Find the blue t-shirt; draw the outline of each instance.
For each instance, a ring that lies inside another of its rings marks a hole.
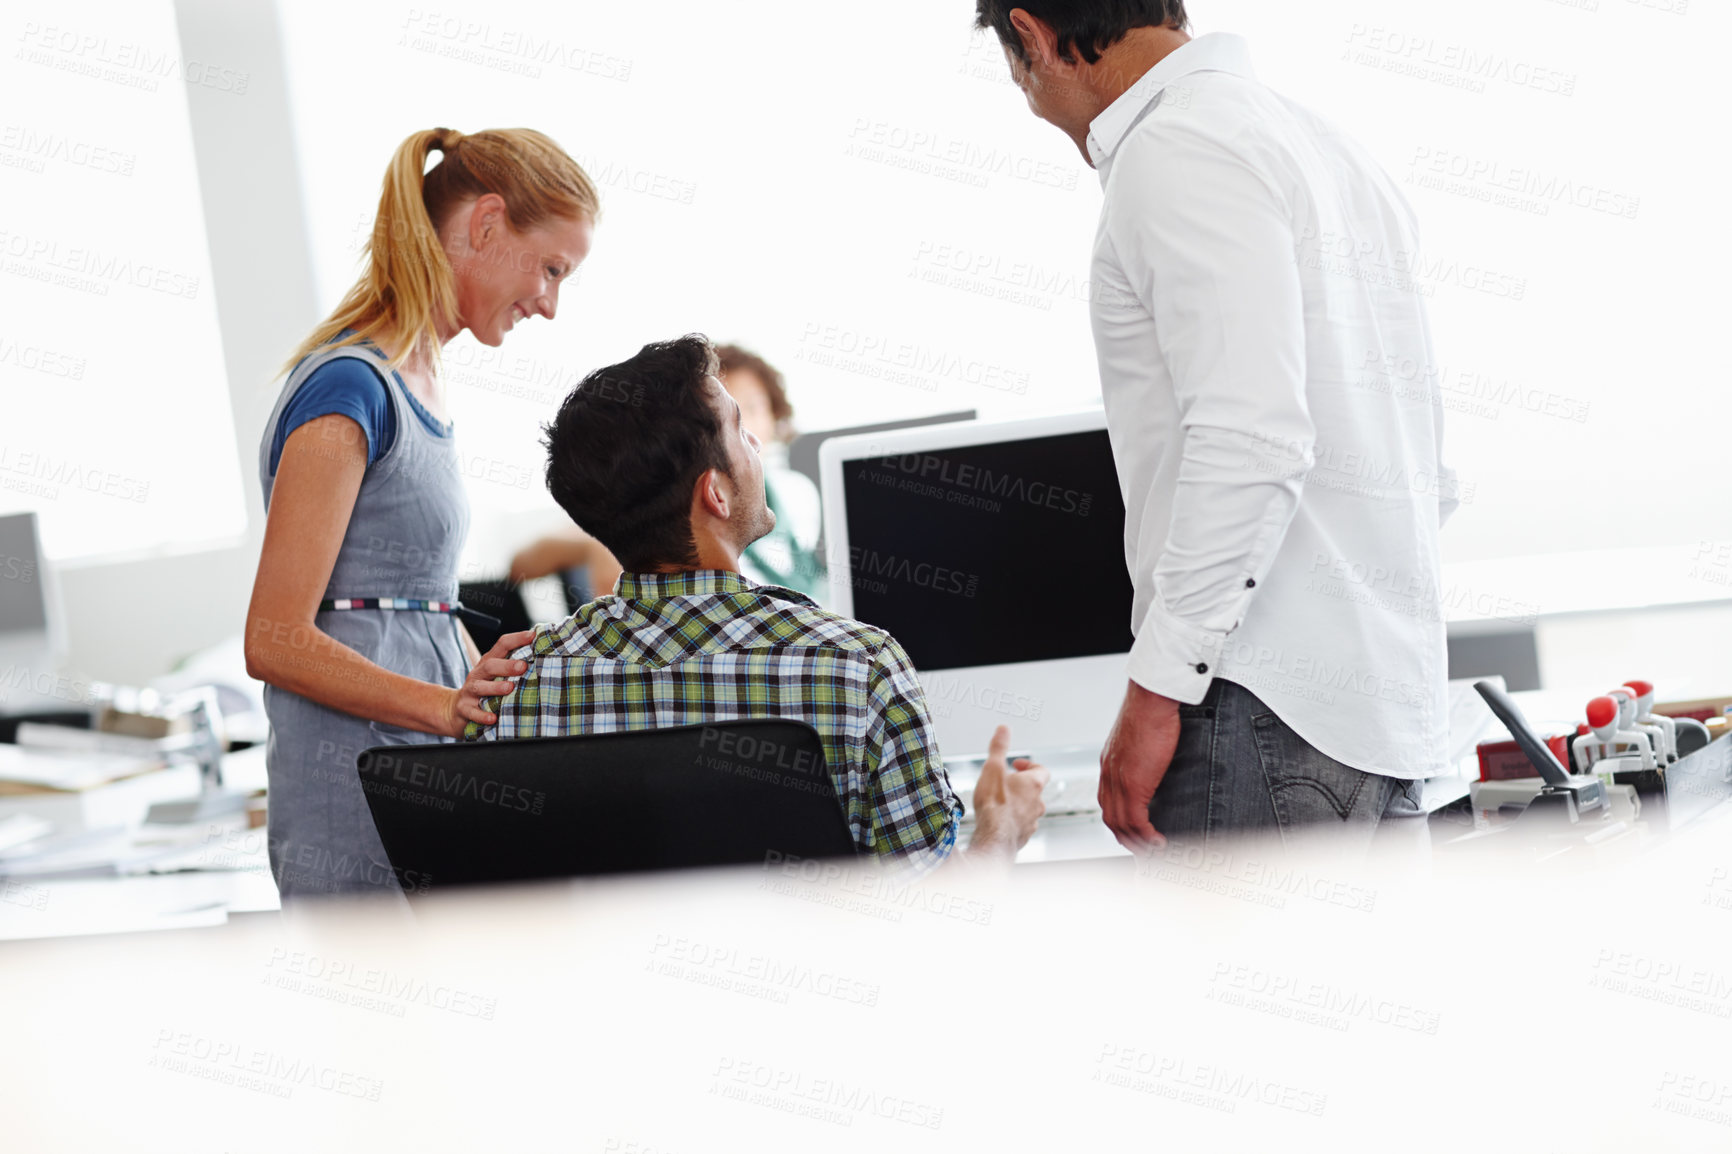
[[[379,373],[364,361],[351,357],[339,357],[313,371],[283,411],[273,435],[270,462],[271,475],[275,475],[284,443],[290,434],[308,422],[326,415],[343,415],[355,421],[366,434],[368,448],[367,463],[369,467],[392,447],[396,434],[395,411]],[[393,372],[393,380],[423,425],[434,435],[442,437],[451,436],[452,427],[435,419],[405,387],[399,376]]]

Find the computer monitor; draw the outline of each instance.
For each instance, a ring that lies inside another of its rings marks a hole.
[[[978,411],[970,409],[917,417],[803,433],[793,439],[788,448],[788,464],[791,469],[809,478],[815,486],[822,487],[820,456],[823,445],[831,439],[974,420]],[[828,541],[827,532],[821,525],[817,546],[822,554]]]
[[[1134,599],[1124,553],[1124,506],[1102,411],[1098,410],[1014,421],[983,421],[832,439],[821,450],[832,608],[887,631],[902,644],[919,673],[943,752],[953,757],[982,752],[996,724],[1010,724],[1014,747],[1037,752],[1102,745],[1124,693]]]
[[[58,660],[66,647],[57,593],[41,550],[36,514],[29,512],[0,516],[0,713],[37,709],[64,699],[61,680],[57,675]]]
[[[791,469],[804,475],[821,487],[820,453],[823,446],[829,439],[975,420],[978,411],[969,409],[898,420],[802,433],[791,441],[788,448],[788,464]]]

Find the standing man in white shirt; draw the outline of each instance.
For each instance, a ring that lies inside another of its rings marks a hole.
[[[1455,475],[1441,464],[1442,396],[1391,387],[1392,380],[1435,365],[1417,266],[1417,226],[1407,202],[1367,152],[1324,120],[1258,83],[1243,39],[1219,32],[1192,40],[1181,0],[977,0],[977,26],[995,31],[1032,112],[1064,131],[1099,174],[1105,197],[1093,251],[1091,316],[1109,428],[1127,511],[1126,550],[1136,591],[1127,695],[1103,753],[1100,796],[1105,824],[1132,850],[1228,835],[1332,830],[1337,841],[1424,840],[1420,779],[1446,770],[1446,653],[1439,584],[1438,529],[1457,503]]]

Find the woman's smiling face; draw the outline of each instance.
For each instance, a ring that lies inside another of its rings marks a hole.
[[[538,315],[551,319],[556,315],[560,285],[589,254],[595,225],[588,217],[575,220],[553,218],[520,233],[513,229],[504,215],[503,200],[489,194],[454,213],[453,228],[447,228],[445,248],[456,277],[459,324],[484,345],[497,346],[519,322]]]

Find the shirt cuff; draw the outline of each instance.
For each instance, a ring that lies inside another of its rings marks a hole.
[[[951,812],[947,829],[938,843],[906,854],[894,855],[890,858],[896,875],[904,883],[927,876],[952,856],[956,849],[958,829],[963,807],[961,802],[957,799]]]
[[[1150,607],[1129,654],[1128,677],[1144,689],[1183,704],[1201,703],[1217,672],[1227,633],[1205,629],[1171,615],[1158,604]]]

